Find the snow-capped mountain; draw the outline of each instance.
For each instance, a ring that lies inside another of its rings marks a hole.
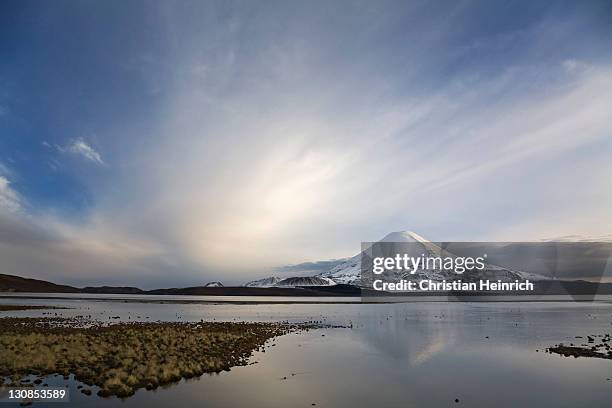
[[[214,282],[209,282],[204,285],[204,287],[224,287],[224,286],[221,282],[217,281],[212,281]]]
[[[339,284],[347,284],[359,286],[361,283],[361,260],[362,254],[360,253],[326,272],[321,273],[317,276],[328,278]],[[407,242],[415,242],[428,243],[428,241],[415,233],[408,231],[403,231],[399,232],[393,232],[387,235],[378,242],[398,242],[402,243]]]
[[[270,277],[257,280],[246,283],[244,286],[249,287],[289,287],[312,286],[331,286],[336,284],[332,279],[316,276],[305,276],[303,277],[291,277],[283,279],[278,277]]]
[[[407,247],[414,253],[408,255],[417,257],[423,255],[437,257],[457,257],[457,256],[411,231],[391,232],[378,242],[403,243],[415,244]],[[330,270],[316,275],[321,277],[330,279],[339,284],[348,284],[362,286],[367,282],[361,282],[361,252],[346,261]],[[475,275],[461,275],[460,278],[465,281],[483,279],[500,280],[506,282],[528,279],[532,281],[548,279],[541,275],[513,270],[486,263],[484,270]],[[427,270],[421,269],[413,274],[406,272],[398,278],[416,280],[426,279],[437,281],[458,279],[458,275],[454,271],[433,269]],[[406,249],[405,245],[401,248]]]
[[[359,285],[361,273],[361,254],[357,254],[344,262],[325,272],[316,275],[324,278],[330,279],[337,284]]]
[[[282,279],[277,277],[270,277],[250,282],[244,285],[250,287],[285,287],[308,286],[328,286],[338,284],[345,284],[357,286],[370,286],[368,282],[361,282],[361,263],[362,253],[359,253],[328,270],[309,277],[294,277]],[[505,282],[512,282],[516,280],[527,280],[534,281],[550,279],[540,275],[521,271],[517,271],[491,264],[485,262],[485,268],[477,274],[469,274],[459,275],[453,271],[440,269],[419,269],[413,274],[406,272],[397,278],[416,280],[426,279],[436,281],[460,279],[466,281],[483,279],[498,280]],[[399,243],[401,252],[406,252],[406,248],[410,250],[409,256],[447,257],[456,258],[456,255],[415,233],[411,231],[391,232],[378,242]],[[401,245],[409,243],[414,245]]]
[[[277,283],[281,281],[282,279],[278,277],[272,276],[273,277],[269,277],[256,280],[248,282],[243,286],[247,287],[274,287]]]
[[[337,284],[333,280],[328,278],[316,276],[307,276],[305,277],[292,277],[284,279],[278,282],[275,286],[278,287],[286,287],[309,286],[332,286]]]

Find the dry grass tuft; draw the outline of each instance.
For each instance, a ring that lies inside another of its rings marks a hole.
[[[153,389],[166,384],[212,372],[219,372],[238,365],[245,365],[249,356],[271,338],[313,326],[260,323],[124,323],[108,326],[74,327],[64,324],[59,327],[48,324],[48,319],[6,318],[0,320],[0,377],[9,377],[16,383],[29,374],[44,376],[57,373],[66,376],[74,374],[76,379],[90,386],[95,385],[101,388],[98,394],[104,396],[128,397],[140,388]]]

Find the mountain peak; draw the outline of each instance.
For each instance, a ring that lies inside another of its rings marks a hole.
[[[379,241],[386,242],[430,242],[423,237],[412,231],[409,231],[400,231],[392,232],[388,234],[382,239]]]

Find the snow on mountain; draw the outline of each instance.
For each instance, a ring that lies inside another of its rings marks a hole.
[[[358,285],[360,280],[361,272],[361,253],[350,258],[344,262],[325,272],[318,274],[319,277],[330,279],[337,284],[343,284]]]
[[[326,272],[321,273],[317,276],[328,278],[339,284],[347,284],[360,286],[361,281],[361,252]],[[410,231],[402,231],[400,232],[392,232],[380,240],[380,242],[429,242],[422,237]]]
[[[519,271],[516,271],[491,264],[485,264],[485,269],[476,275],[475,274],[457,275],[454,271],[433,269],[429,270],[418,270],[415,274],[405,273],[398,278],[416,280],[427,279],[436,281],[461,279],[465,281],[484,279],[499,280],[506,282],[511,282],[515,280],[528,280],[534,281],[548,279],[541,275]],[[378,242],[412,243],[417,244],[408,246],[414,253],[408,255],[418,257],[422,255],[437,257],[457,257],[455,255],[415,233],[410,231],[391,232]],[[361,280],[361,252],[346,261],[327,271],[316,275],[321,277],[330,279],[339,284],[348,284],[360,286],[364,284]]]
[[[272,276],[273,277],[269,277],[256,280],[248,282],[243,286],[247,287],[274,287],[277,283],[281,281],[282,279],[278,277]]]
[[[332,286],[336,284],[333,280],[328,278],[316,276],[307,276],[305,277],[292,277],[284,279],[280,281],[275,284],[276,287],[286,287],[309,286]]]
[[[217,281],[212,281],[214,282],[209,282],[204,285],[204,287],[222,287],[224,286],[221,282]]]
[[[316,276],[306,276],[302,277],[290,277],[288,278],[270,277],[257,280],[246,283],[244,286],[249,287],[287,287],[310,286],[331,286],[336,284],[332,279]]]

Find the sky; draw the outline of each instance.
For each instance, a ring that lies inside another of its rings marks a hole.
[[[76,285],[132,285],[144,288],[196,285],[216,280],[232,285],[283,271],[278,266],[311,262],[317,268],[329,261],[357,254],[362,241],[376,241],[392,231],[411,230],[434,241],[523,241],[571,235],[592,236],[611,234],[612,220],[612,3],[605,1],[566,2],[444,1],[216,1],[8,1],[0,3],[0,272]]]

